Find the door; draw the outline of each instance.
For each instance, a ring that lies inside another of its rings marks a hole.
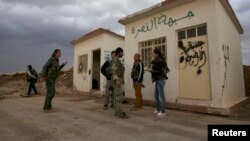
[[[183,39],[178,41],[178,45],[179,65],[179,76],[180,92],[179,97],[182,98],[195,99],[206,100],[210,100],[211,98],[211,91],[210,76],[208,46],[207,35],[205,34],[206,35],[197,36],[199,35],[196,31],[197,28],[192,28],[195,29],[192,35],[188,35],[188,29],[186,33],[187,33],[186,38]]]
[[[98,51],[93,51],[93,56],[92,54],[93,58],[92,60],[93,64],[92,69],[93,70],[92,73],[92,90],[100,90],[100,74],[101,70],[100,72],[101,55],[101,50],[96,50]]]
[[[89,83],[88,75],[89,77],[88,68],[88,54],[84,54],[79,56],[78,71],[78,75],[77,80],[78,78],[77,84],[75,84],[77,88],[78,89],[82,91],[89,91],[90,87],[89,89],[89,85],[85,85]]]

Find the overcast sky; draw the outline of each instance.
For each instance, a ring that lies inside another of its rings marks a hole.
[[[71,67],[73,63],[73,49],[69,42],[74,39],[94,29],[101,27],[108,28],[118,33],[123,34],[124,32],[124,27],[117,22],[120,18],[144,8],[146,8],[162,1],[163,0],[0,0],[0,73],[17,71],[18,70],[26,70],[26,64],[32,64],[36,69],[41,70],[41,68],[50,56],[54,49],[59,48],[63,51],[63,55],[60,62],[68,61],[70,62],[68,66]],[[231,3],[243,27],[245,32],[242,36],[242,44],[243,60],[244,64],[250,65],[250,39],[250,20],[247,18],[250,14],[250,0],[230,0]]]

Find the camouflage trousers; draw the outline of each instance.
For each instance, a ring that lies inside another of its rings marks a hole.
[[[114,112],[115,116],[121,117],[124,116],[125,113],[123,112],[122,107],[122,103],[124,98],[123,93],[123,87],[121,86],[117,86],[115,83],[114,88]]]
[[[104,102],[104,107],[108,107],[109,105],[109,100],[110,102],[111,108],[112,106],[113,108],[114,103],[113,105],[114,101],[114,97],[113,90],[114,92],[113,88],[114,89],[113,87],[112,80],[107,80],[107,82],[105,86]],[[111,97],[111,101],[110,101],[110,97]]]
[[[46,86],[47,90],[45,101],[44,108],[42,109],[47,110],[53,109],[52,108],[52,101],[55,95],[55,79],[53,79],[49,78],[46,82]]]

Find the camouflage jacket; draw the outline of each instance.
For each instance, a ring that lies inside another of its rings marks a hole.
[[[45,77],[49,78],[56,79],[59,74],[60,70],[65,66],[65,64],[59,65],[59,59],[54,58],[56,57],[51,57],[44,66],[42,72],[42,76]]]
[[[119,79],[122,80],[124,79],[124,75],[125,69],[123,65],[119,59],[115,59],[112,63],[110,73],[111,71],[112,77],[112,79],[115,80]]]

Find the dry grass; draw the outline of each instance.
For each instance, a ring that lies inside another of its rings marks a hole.
[[[26,95],[28,87],[26,80],[26,74],[16,74],[14,75],[0,75],[0,99],[4,98],[13,97],[17,97],[21,96]],[[65,71],[60,73],[60,75],[57,80],[56,84],[57,94],[67,94],[72,93],[73,85],[73,71],[71,70],[67,71]],[[46,87],[44,82],[42,80],[41,82],[37,82],[36,85],[39,94],[45,94],[46,90]]]

